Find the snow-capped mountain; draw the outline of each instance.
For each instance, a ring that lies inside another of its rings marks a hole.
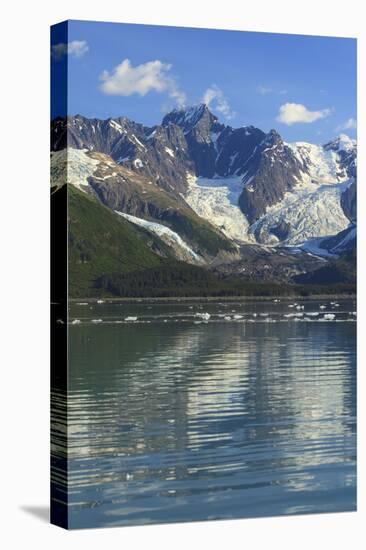
[[[274,129],[267,133],[252,126],[235,128],[222,124],[206,105],[202,104],[183,110],[174,110],[163,118],[161,125],[146,127],[123,117],[105,120],[89,119],[78,115],[52,121],[52,149],[57,156],[64,148],[69,147],[69,161],[73,166],[71,183],[95,194],[105,205],[126,215],[164,225],[177,234],[195,254],[200,254],[200,248],[186,219],[195,220],[195,231],[199,226],[211,231],[224,243],[230,240],[236,247],[246,243],[276,248],[291,247],[300,248],[319,255],[336,254],[345,247],[354,246],[354,238],[343,239],[343,248],[318,246],[321,241],[338,236],[341,242],[345,232],[352,228],[351,235],[355,235],[356,211],[356,171],[357,167],[356,142],[343,134],[322,146],[301,142],[287,144]]]

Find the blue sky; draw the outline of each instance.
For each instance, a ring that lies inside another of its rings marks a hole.
[[[64,33],[54,32],[52,36],[52,65],[56,75],[68,63],[68,113],[100,118],[125,116],[149,126],[159,123],[164,113],[180,105],[192,105],[204,100],[221,121],[236,127],[252,124],[266,131],[276,128],[286,141],[302,140],[323,143],[342,131],[355,138],[356,112],[356,40],[347,38],[314,37],[276,34],[109,23],[69,21],[67,40]],[[61,114],[60,105],[54,102],[52,116]]]

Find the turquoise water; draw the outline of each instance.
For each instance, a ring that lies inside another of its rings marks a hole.
[[[81,323],[69,325],[69,444],[68,467],[70,526],[74,528],[325,512],[350,511],[356,508],[356,425],[355,304],[351,301],[299,301],[293,308],[294,301],[268,302],[220,303],[201,304],[197,302],[71,305],[70,320],[78,319]],[[125,321],[126,317],[137,317],[136,321]]]

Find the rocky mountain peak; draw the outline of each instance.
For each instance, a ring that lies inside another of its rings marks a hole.
[[[356,140],[352,139],[346,134],[340,134],[339,136],[323,145],[324,150],[343,151],[347,152],[352,151],[356,148]]]
[[[276,130],[272,129],[265,135],[265,136],[261,144],[264,148],[266,148],[277,145],[283,145],[283,141],[280,135]]]
[[[216,116],[211,112],[205,103],[199,103],[201,104],[194,105],[186,109],[175,109],[163,118],[162,125],[166,126],[170,124],[175,124],[181,127],[186,134],[194,128],[198,126],[204,126],[210,129],[218,120]]]

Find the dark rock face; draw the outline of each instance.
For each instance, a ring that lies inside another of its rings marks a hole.
[[[271,233],[277,237],[280,241],[284,241],[288,237],[291,226],[289,223],[284,220],[282,220],[275,226],[271,227]]]
[[[215,166],[217,154],[214,141],[215,137],[225,129],[224,125],[218,123],[218,119],[211,113],[206,105],[202,104],[187,110],[176,110],[165,116],[162,122],[162,126],[169,128],[172,124],[180,127],[184,134],[187,144],[189,155],[193,162],[195,175],[209,177],[213,177],[215,173]]]
[[[206,105],[202,104],[187,111],[174,111],[164,117],[162,124],[166,128],[173,124],[178,125],[183,131],[187,142],[189,155],[193,162],[195,175],[205,177],[239,175],[243,174],[246,162],[250,159],[255,149],[264,138],[266,133],[252,126],[235,129],[219,123],[217,117],[212,114]]]
[[[227,127],[221,134],[217,142],[218,156],[216,162],[216,173],[221,176],[227,176],[236,174],[240,175],[244,175],[251,159],[256,149],[265,137],[265,133],[252,126],[234,129]]]
[[[341,231],[337,234],[322,240],[319,246],[329,252],[336,254],[347,252],[351,251],[356,250],[356,224],[350,224],[345,230]]]
[[[346,190],[342,193],[341,200],[341,205],[343,210],[345,214],[351,222],[355,222],[357,218],[357,190],[356,181],[354,180],[350,186],[348,186]]]
[[[291,190],[297,183],[302,167],[301,163],[297,159],[289,147],[284,144],[280,136],[275,130],[271,130],[260,143],[247,165],[248,169],[245,173],[243,180],[244,188],[242,193],[239,198],[239,206],[248,219],[251,224],[265,213],[267,206],[273,205],[282,200],[286,192]]]

